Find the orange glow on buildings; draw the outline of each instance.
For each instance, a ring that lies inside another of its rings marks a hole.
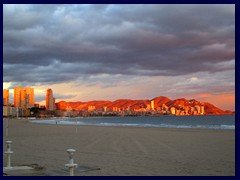
[[[64,101],[59,101],[61,102],[56,103],[56,109],[59,110],[66,110],[66,108],[68,105],[68,103]]]
[[[155,110],[154,101],[155,100],[151,100],[151,109],[154,110]]]
[[[34,107],[34,89],[32,88],[28,88],[30,87],[25,88],[18,86],[20,87],[14,87],[14,105],[15,107],[28,108]]]
[[[9,90],[8,89],[4,89],[3,92],[3,105],[6,105],[6,107],[9,103]]]
[[[47,89],[46,96],[46,110],[48,110],[52,111],[56,109],[55,106],[55,98],[53,97],[53,93],[52,89],[48,88],[50,89]]]

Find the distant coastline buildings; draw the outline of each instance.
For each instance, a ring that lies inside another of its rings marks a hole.
[[[171,115],[178,116],[201,115],[205,115],[204,108],[204,103],[193,100],[188,101],[184,99],[180,99],[172,101],[170,99],[166,104],[159,101],[154,100],[143,100],[145,101],[140,100],[134,101],[136,100],[117,100],[113,102],[100,101],[80,102],[71,102],[61,101],[56,104],[56,111],[72,111],[68,113],[68,117],[72,112],[72,116],[152,116]]]
[[[79,102],[72,102],[60,101],[55,104],[55,99],[53,94],[53,90],[49,87],[46,91],[46,96],[45,98],[46,102],[45,106],[43,105],[35,104],[34,99],[34,89],[29,87],[14,87],[14,96],[13,98],[14,102],[12,105],[9,101],[9,89],[3,89],[3,117],[18,117],[23,116],[27,117],[31,116],[38,117],[60,117],[65,116],[69,117],[86,116],[159,116],[164,115],[183,116],[217,114],[225,113],[219,109],[218,113],[216,110],[217,108],[210,104],[205,102],[200,102],[193,99],[191,100],[187,100],[183,98],[174,100],[170,100],[169,98],[161,96],[155,98],[151,100],[137,100],[123,99],[117,100],[113,102],[109,101],[101,101]]]

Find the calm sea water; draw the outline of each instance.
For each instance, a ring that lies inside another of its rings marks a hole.
[[[191,128],[214,129],[235,129],[235,115],[226,115],[222,116],[171,116],[149,117],[150,116],[142,117],[103,117],[71,118],[59,119],[55,118],[53,119],[35,120],[31,120],[31,122],[36,123],[58,124],[69,125],[84,125],[107,126],[123,126],[146,127],[150,127],[173,128]]]

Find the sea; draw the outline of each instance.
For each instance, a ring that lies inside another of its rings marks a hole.
[[[164,128],[186,128],[209,129],[218,129],[231,130],[235,130],[235,115],[216,115],[212,116],[156,116],[144,116],[138,117],[140,116],[134,117],[87,117],[65,118],[59,118],[43,119],[29,120],[33,123],[55,124],[68,125],[85,126],[83,125],[100,126],[117,126],[140,127]]]

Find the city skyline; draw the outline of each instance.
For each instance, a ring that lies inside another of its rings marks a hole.
[[[155,97],[151,99],[134,100],[130,99],[118,99],[113,102],[108,100],[94,100],[87,102],[78,101],[74,102],[67,102],[64,100],[60,100],[56,102],[51,88],[46,89],[46,98],[45,105],[36,103],[34,100],[34,88],[26,87],[14,87],[14,104],[9,101],[9,89],[3,89],[3,106],[13,107],[20,107],[25,110],[34,107],[46,109],[48,111],[62,110],[66,111],[71,110],[86,110],[86,105],[88,111],[94,111],[99,112],[99,108],[105,112],[120,112],[127,110],[128,111],[135,111],[143,112],[150,111],[167,112],[175,115],[204,115],[205,113],[204,106],[206,105],[208,109],[209,113],[219,113],[228,114],[235,113],[235,111],[231,111],[220,109],[213,104],[206,102],[201,102],[195,99],[188,99],[188,100],[184,98],[170,99],[164,96]],[[117,103],[121,103],[117,106],[113,106],[112,103]],[[166,102],[169,106],[165,105]],[[97,110],[95,105],[97,105]],[[80,104],[84,104],[83,106]]]
[[[34,88],[35,102],[45,105],[46,89],[51,88],[57,101],[63,100],[72,101],[107,100],[126,99],[151,99],[160,95],[166,96],[172,99],[183,98],[209,102],[224,110],[235,110],[235,5],[220,5],[16,5],[3,5],[3,89],[9,89],[10,102],[13,98],[13,86],[26,86]]]
[[[34,103],[34,89],[29,87],[14,87],[14,105],[9,102],[9,89],[3,89],[3,108],[4,116],[22,116],[26,117],[32,115],[41,117],[52,116],[80,116],[97,116],[102,115],[107,116],[111,115],[112,116],[143,116],[143,115],[147,116],[151,115],[155,116],[166,115],[172,115],[181,116],[188,115],[231,114],[235,112],[226,111],[222,110],[207,102],[200,102],[196,100],[187,100],[184,98],[172,100],[167,97],[162,96],[156,97],[150,100],[140,100],[120,99],[113,102],[109,101],[104,101],[76,102],[72,102],[60,101],[55,103],[55,98],[54,98],[52,89],[48,88],[46,91],[46,104],[45,106]],[[45,111],[40,113],[38,112],[40,109]],[[205,114],[205,108],[207,108],[207,112]]]

